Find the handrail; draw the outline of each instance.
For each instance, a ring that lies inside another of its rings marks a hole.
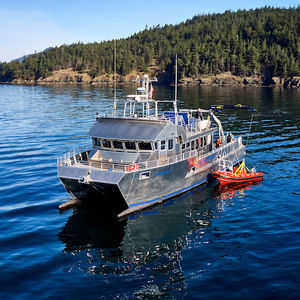
[[[225,144],[203,155],[203,150],[192,150],[187,152],[181,153],[168,157],[155,160],[129,164],[130,163],[118,163],[106,161],[105,162],[88,160],[88,154],[89,150],[83,152],[79,152],[74,150],[65,154],[57,159],[57,166],[78,166],[76,167],[87,166],[93,168],[97,168],[103,170],[113,171],[120,172],[132,172],[151,169],[159,166],[163,166],[168,165],[182,161],[196,156],[198,158],[205,158],[212,155],[216,154],[217,155],[232,144],[237,142],[240,147],[242,145],[241,140],[241,136],[238,139]],[[86,159],[82,158],[86,155]]]

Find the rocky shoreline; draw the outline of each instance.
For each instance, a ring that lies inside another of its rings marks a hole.
[[[257,76],[253,77],[245,76],[236,76],[229,73],[220,74],[211,76],[207,76],[196,79],[191,79],[189,78],[180,80],[180,84],[187,86],[199,86],[206,85],[213,86],[211,85],[222,86],[250,86],[263,87],[267,86],[271,87],[278,86],[289,88],[300,88],[300,77],[295,77],[286,79],[277,77],[273,77],[267,80],[267,82],[264,78]]]
[[[257,76],[252,77],[246,76],[237,76],[233,75],[229,72],[220,74],[208,76],[206,75],[195,78],[181,78],[178,83],[181,86],[240,86],[244,87],[248,86],[259,87],[267,86],[272,87],[276,86],[290,88],[300,88],[300,77],[295,77],[286,79],[275,77],[269,78],[267,82],[264,78]],[[9,82],[3,82],[3,83],[31,85],[55,85],[62,84],[64,85],[75,84],[96,86],[105,85],[113,84],[114,80],[112,75],[101,75],[93,78],[86,72],[78,72],[71,69],[66,69],[64,70],[54,71],[53,74],[45,78],[40,78],[37,80],[24,80],[20,78]],[[143,73],[132,73],[126,76],[117,75],[117,83],[122,84],[131,85],[136,83],[137,75],[141,75]],[[163,73],[159,73],[156,75],[158,78],[158,82],[162,84],[172,84],[173,78],[173,74]]]

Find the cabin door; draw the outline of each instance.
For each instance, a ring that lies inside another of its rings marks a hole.
[[[167,149],[166,140],[161,140],[159,144],[159,159],[162,161],[166,159],[167,159]]]

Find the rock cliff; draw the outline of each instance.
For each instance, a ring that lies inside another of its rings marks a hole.
[[[280,86],[288,88],[300,88],[300,77],[295,77],[286,79],[274,77],[266,83],[262,77],[257,76],[253,77],[245,76],[236,76],[228,72],[215,75],[205,75],[194,78],[188,78],[186,77],[179,80],[178,84],[184,86],[199,86],[204,85],[227,86]],[[18,84],[38,84],[42,85],[61,84],[71,84],[94,85],[112,84],[114,79],[112,75],[105,74],[92,78],[87,71],[85,72],[81,72],[75,71],[70,68],[53,72],[53,74],[45,78],[39,78],[37,81],[31,80],[14,79],[11,83]],[[126,76],[117,75],[117,84],[131,84],[135,82],[137,75],[141,75],[141,73],[133,72]],[[174,74],[170,73],[158,73],[156,74],[159,84],[173,84],[174,80]]]

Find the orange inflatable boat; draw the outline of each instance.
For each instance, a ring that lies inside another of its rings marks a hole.
[[[220,183],[221,184],[227,184],[240,183],[253,182],[262,181],[263,179],[263,173],[261,172],[256,172],[255,170],[251,170],[251,171],[248,169],[243,161],[239,167],[237,168],[233,168],[233,170],[229,170],[223,171],[217,170],[212,172],[212,176],[217,179]]]

